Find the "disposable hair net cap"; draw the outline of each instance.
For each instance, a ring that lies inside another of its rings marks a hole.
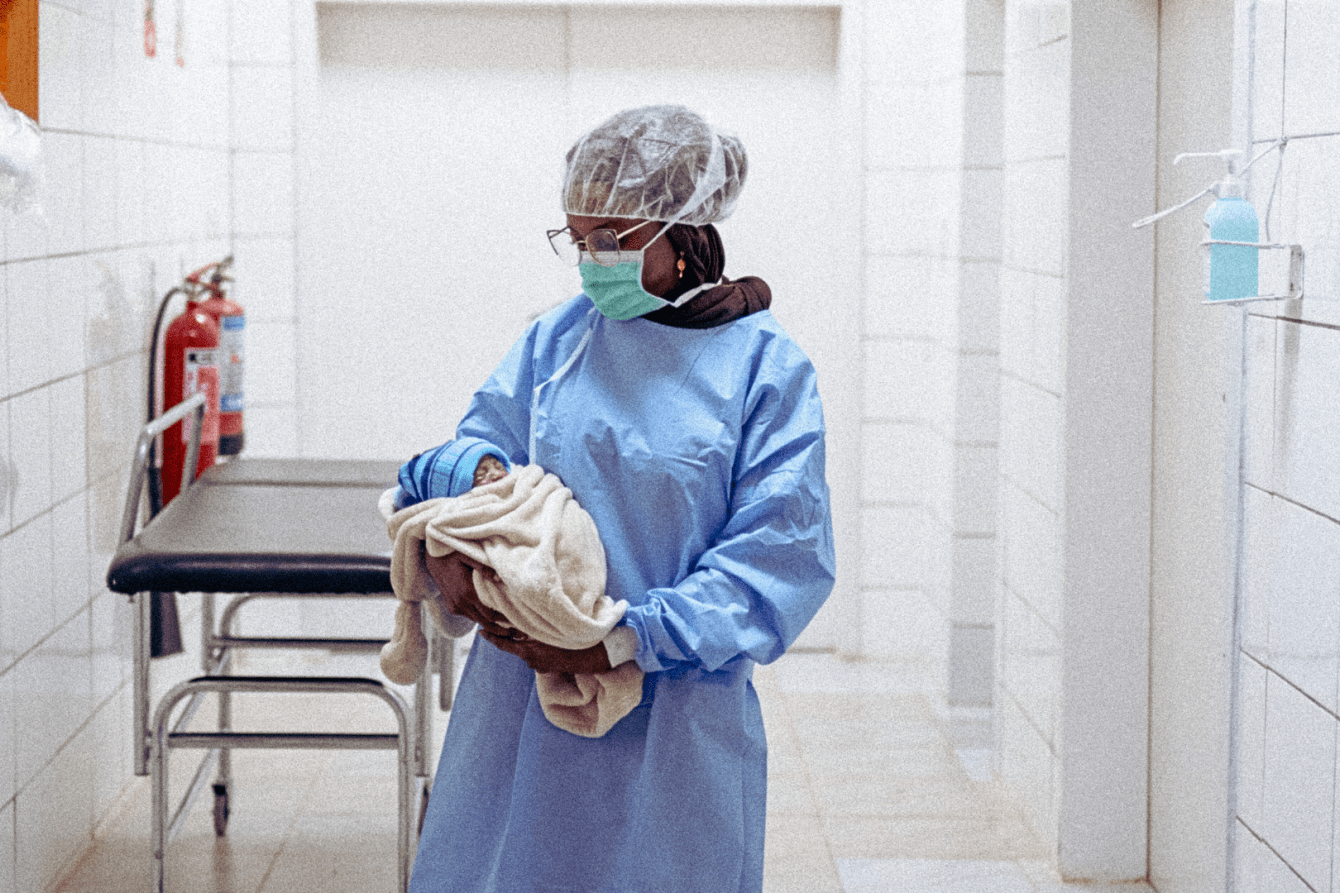
[[[703,117],[682,106],[662,105],[623,110],[587,133],[569,150],[563,185],[563,212],[581,216],[647,219],[700,226],[725,219],[731,214],[746,177],[747,165],[744,147],[736,137],[714,130]]]

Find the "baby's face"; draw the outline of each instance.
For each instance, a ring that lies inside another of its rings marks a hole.
[[[479,462],[473,476],[473,486],[477,487],[492,483],[502,479],[507,475],[507,469],[497,458],[491,455],[486,455]]]

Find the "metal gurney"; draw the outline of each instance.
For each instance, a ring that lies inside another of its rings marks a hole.
[[[427,777],[431,715],[432,667],[426,666],[417,683],[412,707],[397,691],[372,678],[231,675],[231,658],[238,648],[307,648],[376,652],[386,638],[245,637],[233,634],[237,610],[255,598],[389,597],[390,542],[376,507],[377,496],[396,478],[397,465],[387,462],[251,459],[240,458],[208,470],[136,534],[148,441],[194,410],[198,432],[200,399],[189,399],[146,427],[142,432],[124,515],[121,541],[108,572],[108,588],[131,596],[134,613],[134,656],[135,772],[152,778],[154,889],[163,891],[165,848],[215,767],[215,831],[222,836],[228,816],[229,750],[233,748],[304,748],[393,749],[398,750],[399,885],[406,890],[417,831],[414,776]],[[398,732],[389,734],[233,731],[230,697],[248,692],[359,693],[382,699],[395,715]],[[155,592],[202,593],[202,676],[178,683],[154,707],[149,702],[149,593]],[[167,759],[170,748],[197,748],[207,752],[174,816],[168,821]],[[205,696],[218,695],[217,730],[188,731],[188,724]],[[448,708],[451,684],[450,648],[436,647],[442,675],[442,707]],[[219,623],[215,623],[215,592],[232,594]]]

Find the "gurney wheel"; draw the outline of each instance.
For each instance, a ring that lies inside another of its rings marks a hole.
[[[220,784],[213,785],[215,795],[213,813],[214,829],[216,836],[224,837],[229,816],[228,795],[226,785]]]

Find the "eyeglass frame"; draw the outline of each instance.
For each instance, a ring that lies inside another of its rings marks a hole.
[[[636,230],[656,221],[647,219],[620,233],[616,233],[612,228],[600,227],[593,230],[582,239],[572,239],[571,244],[577,251],[577,264],[580,264],[583,252],[595,263],[605,267],[617,266],[621,261],[624,250],[620,244],[622,239]],[[615,255],[617,259],[607,262],[586,247],[587,240],[599,233],[610,233],[614,240],[615,250],[598,252],[602,255]],[[559,229],[547,230],[546,234],[552,249],[559,258],[567,263],[559,247],[554,238],[564,234],[577,235],[570,225]]]

